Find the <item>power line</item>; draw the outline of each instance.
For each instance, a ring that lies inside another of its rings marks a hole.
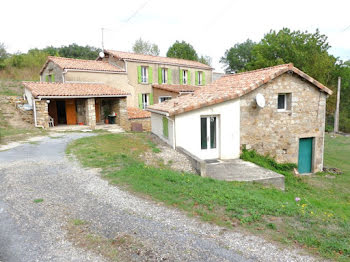
[[[345,28],[342,32],[344,32],[349,29],[350,29],[350,24],[349,26]]]

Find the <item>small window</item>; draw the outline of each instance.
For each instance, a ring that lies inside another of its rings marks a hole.
[[[149,104],[149,94],[142,94],[142,109],[146,109]]]
[[[198,72],[198,85],[202,85],[203,83],[202,79],[203,77],[203,72],[199,71]]]
[[[277,107],[278,111],[284,111],[291,110],[291,95],[290,93],[286,93],[284,94],[278,94],[278,96]]]
[[[162,120],[163,124],[163,136],[167,138],[168,138],[168,119],[165,117],[164,116]]]
[[[141,66],[141,82],[144,83],[148,83],[148,68],[144,66]]]
[[[161,72],[162,76],[162,84],[166,84],[167,82],[167,69],[166,68],[162,68]]]
[[[187,82],[188,78],[187,80],[188,72],[187,70],[183,70],[182,73],[183,71],[183,84],[186,85],[188,81]]]
[[[160,96],[159,99],[159,103],[169,100],[173,97],[169,96]]]

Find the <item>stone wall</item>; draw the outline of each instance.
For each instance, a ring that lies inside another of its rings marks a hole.
[[[77,116],[77,122],[80,123],[86,123],[86,105],[85,99],[76,99]]]
[[[42,126],[45,128],[48,128],[49,115],[48,114],[48,104],[45,99],[40,101],[35,101],[36,109],[37,125]]]
[[[41,75],[41,80],[42,82],[46,82],[46,76],[49,75],[54,75],[54,82],[63,82],[63,71],[59,66],[54,63],[50,61],[45,68]]]
[[[135,131],[137,130],[133,130],[132,126],[134,125],[132,124],[140,124],[142,127],[142,131],[150,132],[151,130],[151,122],[150,118],[142,118],[138,119],[129,119],[128,122],[128,128],[127,130]]]
[[[85,100],[85,110],[86,114],[85,116],[86,120],[86,124],[90,126],[91,129],[95,129],[96,123],[95,106],[95,98],[89,98]]]
[[[116,112],[117,113],[116,124],[120,125],[123,128],[128,131],[130,130],[130,127],[128,119],[127,108],[127,102],[126,98],[119,98],[112,101],[112,111]]]
[[[313,172],[321,171],[323,167],[324,132],[325,124],[326,95],[317,88],[295,74],[285,73],[270,82],[250,93],[240,98],[240,107],[241,113],[240,117],[241,149],[244,145],[248,149],[255,149],[258,153],[275,157],[278,162],[285,162],[298,163],[299,138],[314,137],[313,164]],[[277,98],[279,93],[291,93],[291,109],[280,113],[277,109]],[[256,106],[255,98],[258,93],[264,94],[266,105],[263,109]]]

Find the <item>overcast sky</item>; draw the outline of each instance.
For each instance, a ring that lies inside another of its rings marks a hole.
[[[178,0],[174,1],[158,0],[101,0],[97,1],[79,0],[62,0],[58,1],[36,0],[1,0],[0,27],[0,42],[5,43],[9,52],[25,52],[31,48],[42,48],[49,45],[58,46],[74,43],[101,47],[101,27],[105,28],[104,41],[105,48],[124,51],[131,51],[134,41],[139,37],[157,44],[161,51],[160,55],[165,56],[169,46],[177,40],[184,40],[192,44],[199,55],[207,55],[212,57],[212,65],[216,71],[223,71],[219,60],[226,50],[238,42],[244,41],[248,38],[258,42],[270,29],[278,30],[285,27],[297,30],[315,32],[316,28],[320,29],[321,33],[326,34],[332,48],[330,52],[344,60],[350,59],[350,0],[336,0],[330,1],[318,0],[314,1],[302,0],[285,1],[277,0],[250,1],[246,0],[228,0],[202,1]]]

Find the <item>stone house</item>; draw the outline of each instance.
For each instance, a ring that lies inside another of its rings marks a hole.
[[[100,57],[96,60],[107,62],[125,70],[128,78],[128,84],[134,88],[127,91],[131,94],[128,98],[128,106],[144,109],[148,106],[158,102],[158,99],[154,99],[154,95],[152,85],[154,84],[172,86],[170,85],[181,86],[186,89],[186,86],[204,86],[212,82],[212,72],[213,68],[200,62],[188,60],[173,58],[140,54],[125,52],[110,50],[105,50],[103,57]]]
[[[326,100],[332,91],[291,64],[287,64],[253,71],[223,76],[208,86],[195,91],[191,94],[147,107],[151,114],[152,132],[175,148],[181,149],[189,155],[202,160],[219,159],[225,160],[239,158],[242,148],[255,149],[258,153],[275,157],[278,162],[289,162],[298,164],[299,173],[307,173],[321,171],[323,167],[323,160]]]

